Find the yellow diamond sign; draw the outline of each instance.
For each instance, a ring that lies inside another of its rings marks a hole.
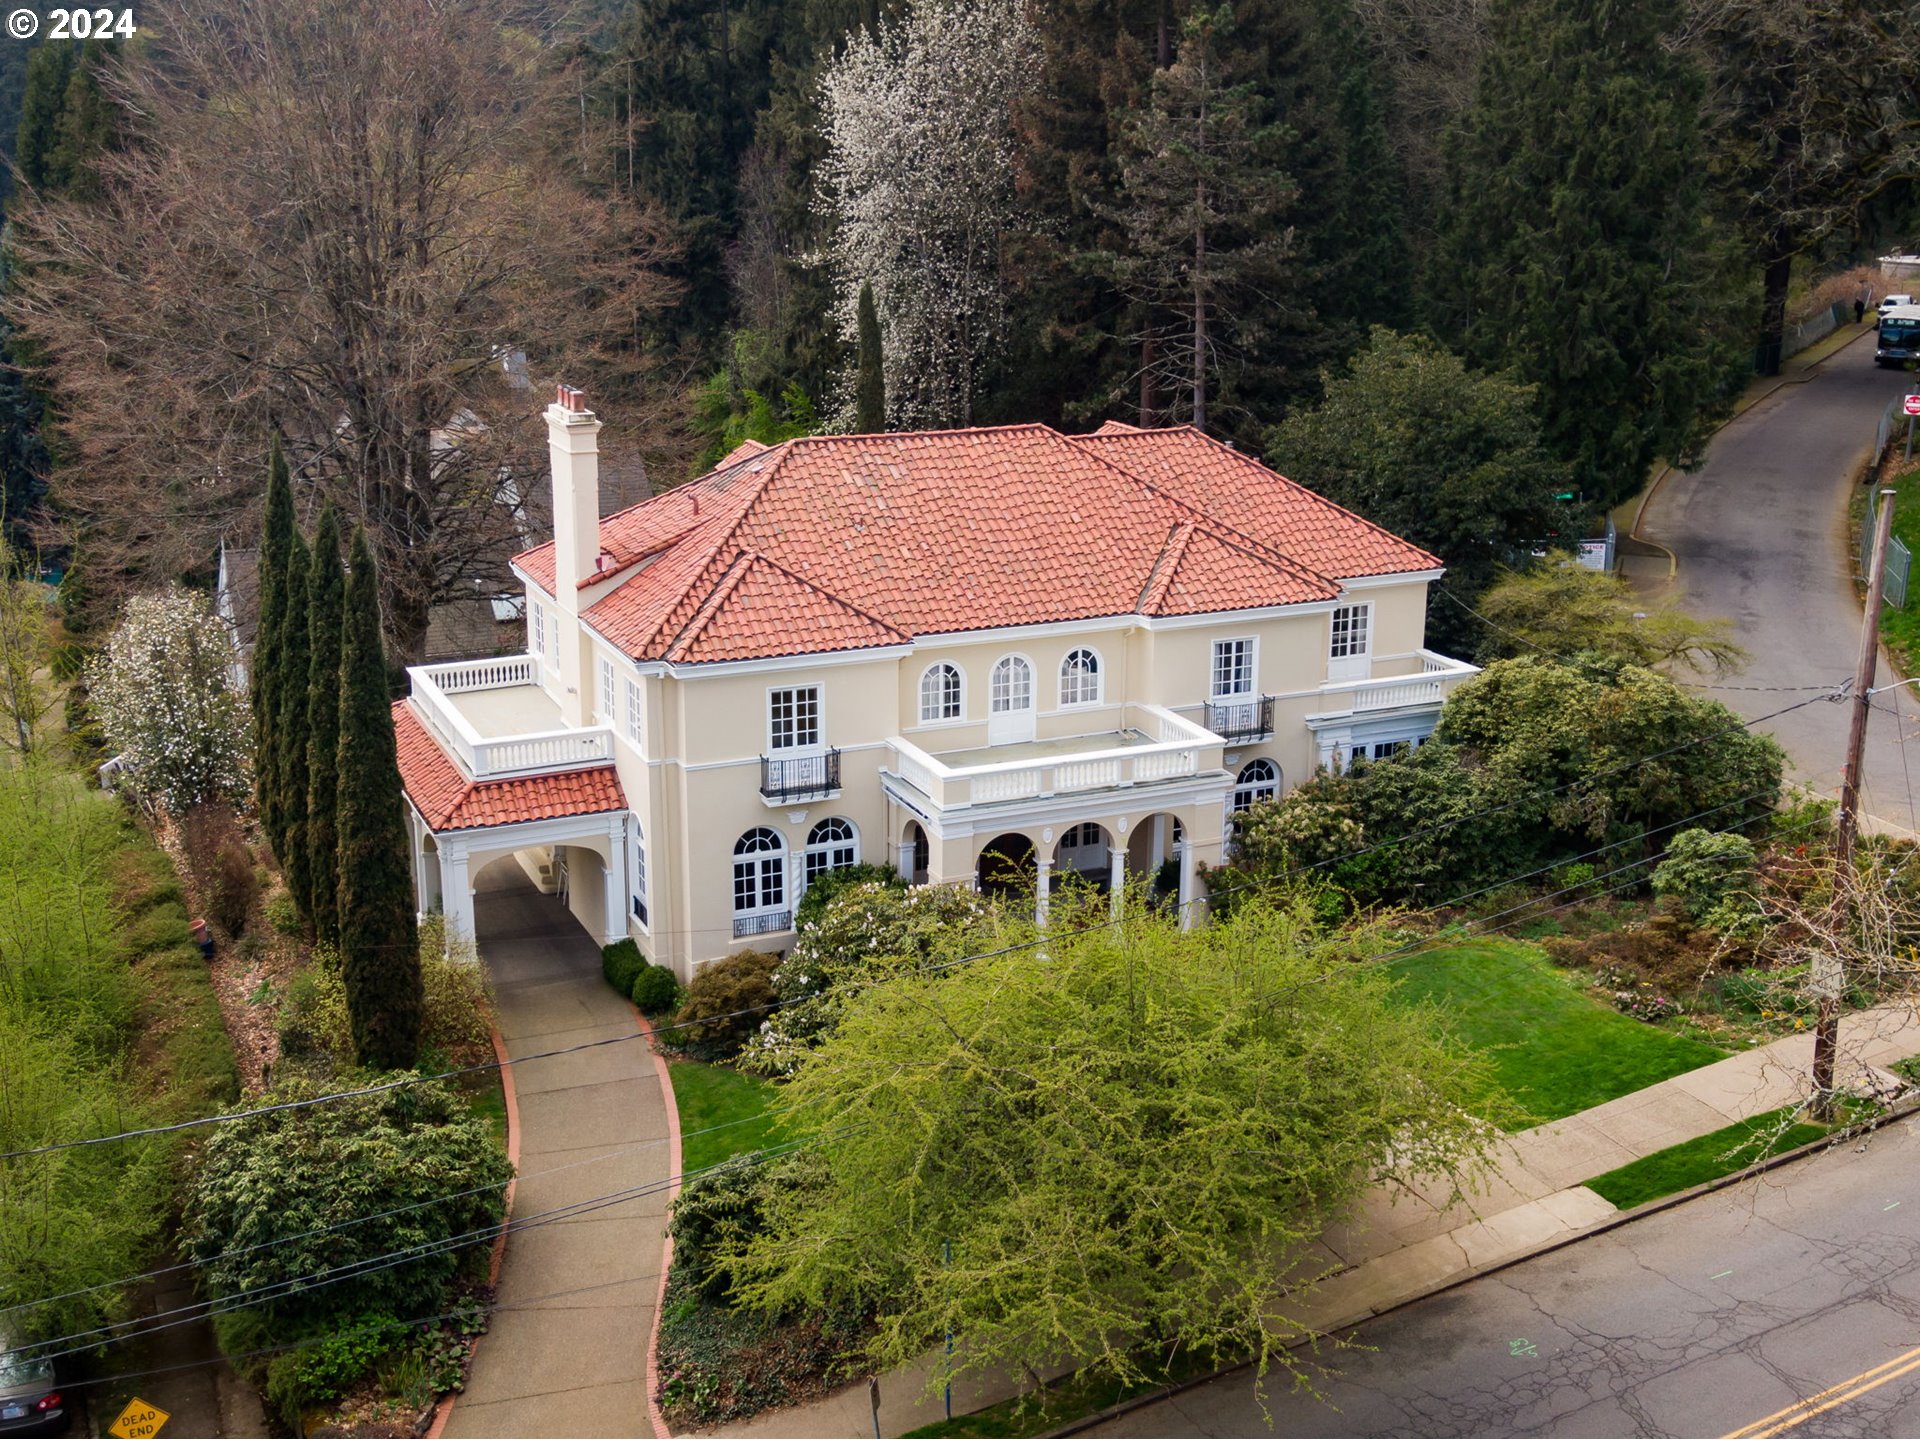
[[[107,1433],[122,1440],[146,1440],[159,1435],[166,1421],[170,1418],[169,1413],[137,1397],[130,1401],[110,1427]]]

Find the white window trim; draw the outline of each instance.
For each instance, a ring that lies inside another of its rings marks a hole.
[[[651,908],[646,857],[646,843],[643,830],[636,816],[632,821],[632,833],[630,839],[633,857],[629,911],[631,920],[645,933],[651,934]]]
[[[1229,816],[1242,812],[1260,800],[1277,797],[1284,782],[1284,774],[1278,762],[1267,756],[1257,756],[1241,767],[1236,773],[1234,784],[1229,788],[1228,809]],[[1272,770],[1272,780],[1249,781],[1244,778],[1247,771],[1262,763]],[[1243,795],[1250,797],[1246,806],[1240,803]],[[1270,788],[1268,794],[1254,794]]]
[[[728,848],[729,883],[728,888],[731,914],[737,917],[752,917],[791,911],[793,877],[790,872],[790,858],[785,839],[772,826],[755,826],[737,836],[733,847]],[[742,907],[738,904],[737,869],[744,862],[751,862],[754,867],[754,885],[755,905]],[[739,843],[746,835],[764,830],[774,835],[781,843],[773,850],[757,850],[743,855],[737,850]],[[778,865],[780,900],[768,904],[761,898],[766,888],[763,879],[765,862],[770,859]]]
[[[1037,713],[1037,669],[1030,656],[1018,651],[1006,653],[996,658],[988,672],[987,691],[987,715],[1019,713],[1023,710]],[[1002,665],[1017,660],[1026,667],[1028,677],[1027,706],[996,711],[993,707],[994,678]]]
[[[1057,687],[1056,694],[1059,710],[1087,709],[1105,704],[1105,689],[1106,667],[1103,654],[1093,645],[1074,645],[1063,657],[1057,673]],[[1093,660],[1093,695],[1089,698],[1070,701],[1065,697],[1068,680],[1067,663],[1076,655],[1083,652]]]
[[[596,655],[598,673],[596,690],[600,712],[597,717],[598,723],[612,729],[618,724],[617,698],[618,692],[615,686],[615,673],[612,661],[603,655]]]
[[[829,747],[826,742],[824,686],[814,682],[765,687],[763,707],[767,753],[768,757],[801,757],[823,754]],[[815,693],[815,740],[809,745],[775,746],[774,703],[771,698],[776,692],[810,690]]]
[[[855,821],[844,815],[824,816],[810,828],[802,850],[801,875],[809,887],[818,876],[812,874],[812,860],[817,856],[830,856],[834,850],[851,846],[852,858],[848,865],[859,865],[861,856],[860,828]],[[812,839],[813,831],[829,821],[836,821],[846,826],[851,834],[851,841],[831,841],[817,842]],[[818,873],[824,875],[844,866],[827,866]]]
[[[624,697],[626,705],[626,712],[624,733],[629,742],[637,749],[642,747],[644,742],[644,694],[639,680],[631,675],[624,679]]]
[[[1209,699],[1216,702],[1246,700],[1260,695],[1259,676],[1259,636],[1229,636],[1215,638],[1210,645],[1208,655],[1208,689]],[[1247,689],[1234,692],[1220,692],[1215,689],[1215,674],[1219,648],[1223,646],[1242,644],[1248,646]]]
[[[1373,618],[1373,603],[1369,601],[1349,601],[1337,607],[1329,616],[1328,642],[1327,653],[1329,660],[1355,661],[1372,657],[1372,641],[1374,637]],[[1342,611],[1354,611],[1362,613],[1364,626],[1364,642],[1359,649],[1347,651],[1344,655],[1336,655],[1333,649],[1338,618]]]
[[[936,661],[922,669],[916,685],[916,710],[919,717],[919,724],[925,726],[963,724],[967,717],[967,678],[965,669],[952,661]],[[958,677],[958,713],[951,716],[928,716],[925,707],[925,684],[935,670],[952,669]]]

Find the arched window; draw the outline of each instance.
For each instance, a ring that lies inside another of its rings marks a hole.
[[[1273,798],[1277,795],[1280,782],[1280,770],[1271,759],[1259,758],[1248,763],[1239,773],[1231,799],[1232,813],[1244,812],[1258,802]]]
[[[1063,662],[1060,673],[1060,705],[1067,706],[1097,703],[1101,697],[1100,661],[1096,651],[1082,647],[1070,651]]]
[[[759,827],[744,833],[736,843],[733,853],[733,902],[736,915],[778,910],[785,905],[785,850],[782,836],[768,827]]]
[[[930,667],[923,675],[920,682],[920,720],[924,723],[960,719],[963,713],[962,684],[961,672],[953,664],[941,663]]]
[[[995,663],[990,680],[990,712],[1003,713],[1028,710],[1032,705],[1032,671],[1027,661],[1019,656],[1005,656]]]
[[[820,876],[833,870],[851,867],[858,863],[858,836],[851,822],[839,817],[830,817],[817,823],[808,834],[804,857],[804,874],[809,885]]]

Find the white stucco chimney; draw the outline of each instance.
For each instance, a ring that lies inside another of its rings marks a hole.
[[[556,599],[565,612],[578,614],[577,583],[592,574],[600,551],[597,436],[602,425],[586,407],[582,391],[561,384],[555,401],[545,412],[549,435],[556,576]]]

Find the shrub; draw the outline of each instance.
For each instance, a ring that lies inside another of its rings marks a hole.
[[[738,1251],[762,1229],[764,1201],[774,1188],[802,1184],[818,1170],[810,1155],[804,1151],[773,1161],[758,1164],[745,1160],[689,1180],[672,1205],[669,1230],[673,1243],[673,1278],[691,1286],[711,1300],[724,1300],[733,1279],[721,1257]]]
[[[449,1084],[432,1082],[268,1114],[219,1127],[207,1140],[185,1199],[184,1254],[198,1266],[202,1291],[214,1302],[262,1287],[290,1286],[252,1304],[268,1333],[293,1340],[370,1308],[404,1314],[428,1313],[442,1305],[449,1284],[465,1267],[483,1275],[493,1228],[504,1213],[504,1187],[512,1171],[487,1129]],[[403,1263],[363,1270],[329,1284],[327,1274],[406,1249],[458,1242]],[[265,1104],[307,1099],[333,1088],[324,1080],[295,1080],[260,1097]]]
[[[491,1056],[493,1009],[484,968],[471,958],[471,946],[458,947],[450,957],[444,949],[442,919],[432,916],[421,928],[421,969],[424,1005],[421,1043],[423,1050],[437,1050],[453,1064],[475,1063]],[[278,1028],[282,1056],[289,1059],[323,1062],[328,1069],[350,1066],[353,1051],[344,982],[337,954],[325,947],[315,947],[311,961],[290,980],[279,1009]]]
[[[303,927],[298,908],[290,895],[283,888],[270,893],[263,904],[263,913],[273,931],[279,935],[291,937],[299,935]]]
[[[835,896],[854,885],[881,884],[903,892],[908,888],[892,865],[862,863],[828,871],[810,881],[795,910],[794,919],[796,930],[803,930],[818,919]]]
[[[1697,827],[1678,832],[1669,846],[1667,857],[1653,870],[1651,881],[1654,892],[1697,923],[1732,897],[1754,888],[1757,866],[1754,844],[1741,835],[1714,833]]]
[[[668,967],[650,963],[644,965],[633,980],[629,996],[632,1001],[644,1014],[651,1016],[663,1014],[673,1009],[680,995],[680,988],[674,972]]]
[[[259,893],[259,880],[250,853],[240,845],[232,844],[222,848],[217,858],[213,884],[207,896],[212,919],[231,937],[236,938],[246,933],[253,905]]]
[[[340,1399],[374,1371],[375,1366],[405,1340],[408,1329],[391,1314],[375,1313],[344,1319],[296,1348],[273,1358],[266,1369],[265,1397],[292,1434],[304,1433],[304,1411],[313,1405]]]
[[[778,954],[744,950],[702,967],[695,975],[677,1018],[677,1043],[717,1059],[732,1058],[747,1044],[780,998],[771,978],[782,960]]]
[[[603,974],[610,985],[623,996],[630,996],[634,982],[648,962],[631,938],[625,938],[603,947]]]

